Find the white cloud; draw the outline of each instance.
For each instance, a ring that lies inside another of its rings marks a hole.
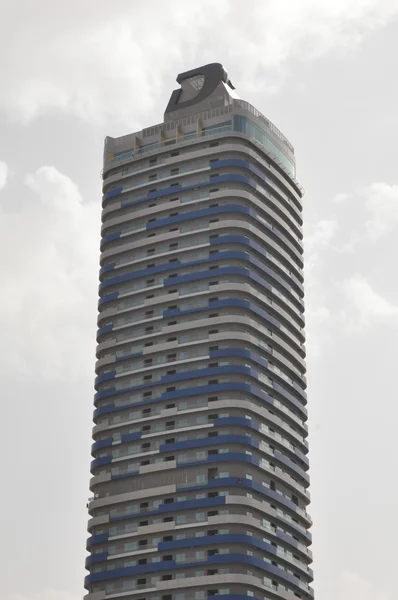
[[[339,203],[345,202],[353,197],[353,194],[351,193],[342,192],[337,194],[332,198],[332,202]]]
[[[345,319],[347,324],[351,330],[358,327],[362,329],[377,321],[383,320],[387,319],[389,323],[395,322],[398,323],[398,306],[388,301],[374,290],[369,282],[363,276],[356,275],[341,284],[343,291],[350,304],[350,306],[345,314]]]
[[[346,571],[340,576],[339,583],[339,591],[337,600],[392,600],[392,594],[386,593],[382,590],[380,585],[374,585],[355,574]]]
[[[2,190],[5,186],[7,182],[8,172],[8,167],[6,163],[2,161],[0,161],[0,190]]]
[[[0,301],[0,320],[2,332],[0,348],[4,361],[23,371],[38,371],[48,377],[66,378],[76,374],[76,369],[90,369],[93,356],[95,323],[100,219],[99,206],[85,204],[75,184],[53,166],[44,166],[26,178],[27,188],[23,195],[25,201],[19,203],[18,212],[2,211],[0,206],[0,240],[2,255],[9,257],[2,269],[3,288],[8,292],[3,294]],[[81,361],[75,358],[81,354]]]
[[[325,306],[321,304],[322,299],[318,299],[321,301],[317,304],[313,301],[307,303],[305,315],[306,315],[306,345],[307,361],[308,363],[320,357],[325,347],[330,341],[330,331],[333,318],[329,309]]]
[[[306,251],[309,253],[317,251],[320,248],[328,246],[330,242],[335,236],[338,226],[336,220],[321,220],[311,227],[310,225],[305,238]]]
[[[374,241],[391,232],[398,227],[398,185],[392,185],[382,182],[377,182],[368,187],[365,191],[366,203],[365,207],[368,217],[365,225],[369,238]]]
[[[68,111],[83,120],[97,123],[109,118],[133,129],[158,100],[163,85],[167,78],[167,91],[178,70],[193,68],[196,64],[220,60],[234,70],[234,76],[247,91],[252,87],[270,88],[279,85],[289,59],[310,60],[358,46],[369,33],[385,25],[398,11],[398,5],[388,0],[337,0],[333,2],[314,0],[258,0],[250,2],[250,10],[242,10],[241,0],[203,0],[197,3],[179,0],[166,4],[153,0],[142,4],[121,0],[117,3],[100,3],[95,1],[59,3],[42,0],[39,11],[29,0],[21,1],[16,5],[9,0],[3,10],[0,32],[8,50],[0,56],[3,85],[0,104],[10,115],[26,121],[50,110]],[[20,14],[24,14],[25,20],[21,23]]]
[[[355,229],[351,232],[350,237],[342,245],[340,250],[347,251],[352,251],[358,243],[365,242],[375,242],[394,231],[398,225],[398,185],[384,182],[375,182],[368,186],[360,188],[358,188],[353,192],[337,194],[331,201],[337,205],[339,209],[346,211],[343,221],[347,222],[347,217],[351,219],[355,225]]]
[[[305,256],[305,271],[307,275],[310,275],[314,268],[320,264],[321,253],[327,249],[332,241],[335,237],[338,229],[338,225],[336,221],[331,219],[329,220],[324,219],[316,223],[305,228],[304,242]],[[311,285],[311,279],[308,284]]]

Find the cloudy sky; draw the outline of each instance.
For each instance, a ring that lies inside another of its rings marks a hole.
[[[1,0],[0,39],[0,228],[2,293],[0,297],[3,426],[2,430],[1,561],[1,600],[82,600],[83,588],[94,367],[103,138],[128,133],[160,121],[178,73],[209,62],[223,62],[240,96],[255,105],[283,131],[296,147],[299,178],[305,187],[306,283],[313,537],[316,600],[396,600],[398,461],[396,448],[398,409],[395,377],[398,324],[398,108],[398,0],[145,0]]]

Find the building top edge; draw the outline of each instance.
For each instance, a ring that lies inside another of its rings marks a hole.
[[[105,138],[105,151],[116,152],[127,150],[128,144],[134,145],[137,139],[149,138],[153,135],[162,135],[162,132],[176,130],[188,122],[195,123],[213,118],[215,109],[219,115],[228,113],[241,112],[248,113],[253,121],[265,129],[266,134],[272,136],[283,150],[292,158],[294,157],[294,149],[292,145],[279,129],[257,109],[252,105],[238,97],[226,71],[220,63],[212,63],[179,74],[176,79],[181,87],[173,91],[165,111],[163,122],[126,135],[114,138],[110,136]]]
[[[294,156],[294,147],[276,126],[251,104],[246,101],[239,99],[233,99],[229,104],[219,107],[196,113],[190,113],[190,120],[193,124],[211,118],[216,110],[219,115],[231,113],[232,114],[247,113],[251,115],[265,126],[267,131],[275,138],[290,155]],[[154,135],[158,135],[165,131],[176,130],[187,120],[187,116],[173,120],[165,121],[119,137],[106,136],[105,141],[105,149],[111,152],[118,152],[127,149],[129,145],[134,145],[135,140],[148,138]]]

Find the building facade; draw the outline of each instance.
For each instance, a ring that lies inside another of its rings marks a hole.
[[[86,600],[204,600],[213,595],[223,600],[292,600],[313,598],[308,506],[309,493],[303,300],[302,189],[296,177],[293,147],[276,127],[250,104],[239,99],[222,65],[212,64],[178,75],[179,88],[172,93],[163,123],[120,138],[105,138],[100,285],[95,401],[89,509]]]

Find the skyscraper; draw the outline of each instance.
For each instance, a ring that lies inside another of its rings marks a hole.
[[[172,93],[162,123],[122,137],[105,139],[99,312],[91,490],[86,587],[86,600],[203,600],[213,595],[226,600],[313,599],[308,505],[308,475],[305,376],[302,231],[302,188],[296,178],[294,148],[275,126],[248,102],[239,99],[222,65],[212,64],[178,75],[179,88]]]

